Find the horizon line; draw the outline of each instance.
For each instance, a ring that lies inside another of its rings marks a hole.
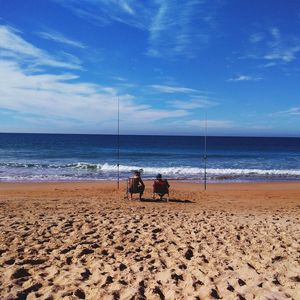
[[[34,134],[39,135],[37,134],[44,135],[103,135],[118,136],[118,134],[116,133],[66,133],[44,132],[0,132],[0,134]],[[254,138],[300,138],[300,134],[299,136],[289,136],[273,135],[265,136],[245,135],[207,135],[207,137],[225,137]],[[150,134],[144,133],[146,134],[119,134],[119,136],[162,136],[187,137],[203,137],[206,135],[197,135],[185,134],[187,135],[182,134],[178,135],[174,134]]]

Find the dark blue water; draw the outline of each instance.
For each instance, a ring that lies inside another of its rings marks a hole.
[[[117,148],[118,141],[117,136],[109,135],[74,135],[52,134],[0,134],[0,181],[46,181],[79,180],[114,180],[117,176],[118,153]],[[238,137],[207,137],[207,173],[210,181],[241,181],[300,180],[300,138],[260,138]],[[142,169],[144,178],[151,178],[159,172],[166,177],[184,180],[202,180],[203,176],[204,160],[204,137],[148,136],[120,136],[120,174],[123,179],[130,175],[131,170]]]

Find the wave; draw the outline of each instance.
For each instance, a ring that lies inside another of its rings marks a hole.
[[[17,168],[36,169],[37,171],[43,169],[60,169],[61,172],[67,169],[72,175],[72,170],[86,170],[92,172],[105,174],[106,173],[117,173],[118,167],[116,164],[79,162],[75,163],[63,164],[31,163],[25,163],[10,162],[6,163],[0,163],[0,167],[2,170],[6,169]],[[263,169],[255,168],[257,169],[241,168],[207,168],[207,175],[212,178],[220,176],[220,178],[228,176],[233,177],[244,177],[259,176],[270,177],[274,176],[278,177],[283,176],[287,176],[300,177],[300,169]],[[201,177],[204,171],[203,168],[188,166],[176,166],[168,167],[146,166],[146,167],[134,165],[120,165],[119,169],[121,173],[130,173],[134,170],[141,170],[146,175],[153,175],[159,173],[163,174],[165,176],[173,176],[180,177],[178,176]]]
[[[50,164],[42,163],[24,163],[12,162],[9,162],[5,163],[0,163],[0,167],[17,168],[47,168],[51,166]],[[52,166],[55,167],[55,165]]]
[[[218,175],[249,176],[254,175],[275,176],[300,176],[300,170],[284,169],[254,169],[214,168],[207,168],[207,175]],[[143,167],[135,165],[120,165],[119,168],[120,172],[131,172],[134,170],[141,170],[145,174],[152,174],[161,173],[167,175],[198,175],[204,172],[203,168],[194,167],[186,166],[164,167]],[[66,165],[69,167],[83,169],[100,170],[104,172],[116,172],[118,168],[117,165],[104,164],[79,163]]]

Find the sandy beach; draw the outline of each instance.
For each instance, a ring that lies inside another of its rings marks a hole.
[[[142,202],[124,199],[125,183],[121,183],[120,191],[116,191],[116,183],[108,182],[67,183],[0,183],[0,299],[226,299],[279,299],[300,299],[300,221],[300,183],[211,184],[205,193],[199,184],[171,182],[170,202],[151,202],[151,182],[146,182],[146,191]]]

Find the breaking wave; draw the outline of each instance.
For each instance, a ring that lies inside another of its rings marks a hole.
[[[9,162],[7,163],[0,163],[0,180],[5,181],[28,180],[42,181],[51,180],[111,180],[115,179],[118,168],[117,164],[80,162],[64,164],[30,163]],[[220,181],[227,180],[254,180],[259,178],[260,180],[285,179],[300,179],[300,170],[296,169],[259,169],[225,168],[207,168],[207,175],[210,180]],[[200,180],[203,176],[204,168],[189,166],[166,166],[160,167],[154,166],[120,165],[119,168],[122,179],[128,177],[133,170],[141,170],[145,178],[152,178],[155,174],[160,173],[165,177],[177,179]]]

